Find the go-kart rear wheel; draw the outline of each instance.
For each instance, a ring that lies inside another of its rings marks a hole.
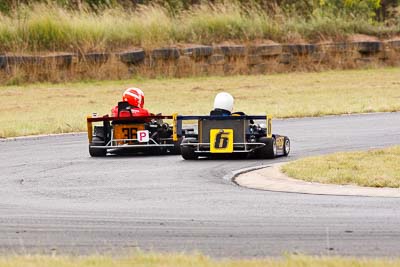
[[[197,142],[195,138],[184,138],[182,141],[183,146],[180,147],[182,157],[186,160],[195,160],[199,157],[198,156],[195,152],[195,147],[191,146],[184,146],[184,144],[193,143]]]
[[[275,158],[277,154],[277,150],[276,141],[274,137],[270,138],[262,137],[257,141],[266,145],[262,147],[257,150],[256,149],[256,154],[257,158],[264,159],[271,159]]]
[[[104,146],[104,140],[96,136],[92,138],[92,142],[89,145],[89,153],[91,157],[105,157],[107,153],[107,149],[103,148],[95,148],[91,146]]]
[[[284,156],[288,156],[290,152],[290,142],[289,138],[285,137],[284,140],[284,145],[283,149],[284,153]]]

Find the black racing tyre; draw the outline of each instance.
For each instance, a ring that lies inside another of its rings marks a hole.
[[[181,136],[179,139],[178,137],[178,141],[174,141],[174,143],[173,141],[174,147],[170,149],[170,153],[174,155],[180,155],[181,153],[181,146],[180,146],[183,140],[183,139]]]
[[[284,156],[288,156],[290,152],[290,142],[289,138],[285,137],[284,140],[284,144],[283,148]]]
[[[262,137],[257,141],[266,145],[256,150],[256,154],[257,158],[264,159],[272,159],[276,157],[277,153],[276,141],[274,137],[270,138]]]
[[[103,148],[95,148],[91,146],[101,146],[105,145],[104,140],[96,136],[95,135],[92,139],[92,141],[89,145],[89,153],[91,157],[105,157],[107,153],[107,149]]]
[[[182,157],[186,160],[195,160],[199,157],[198,156],[195,152],[195,147],[189,146],[181,146],[180,148]],[[194,138],[184,138],[181,143],[182,144],[192,143],[196,142],[196,139]]]

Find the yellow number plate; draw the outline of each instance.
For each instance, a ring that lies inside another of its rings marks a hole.
[[[232,153],[233,151],[233,129],[211,129],[210,132],[210,152],[213,153]]]
[[[142,124],[124,124],[120,125],[115,125],[114,128],[114,139],[137,139],[137,131],[142,130],[144,130],[144,125]]]

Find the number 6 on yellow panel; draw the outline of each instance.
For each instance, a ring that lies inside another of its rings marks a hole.
[[[210,152],[213,153],[232,153],[233,151],[233,129],[211,129],[210,132]]]

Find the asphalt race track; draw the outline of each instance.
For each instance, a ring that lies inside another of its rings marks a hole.
[[[212,160],[185,161],[179,156],[166,156],[150,157],[140,156],[97,158],[90,158],[87,149],[87,137],[83,134],[0,141],[0,254],[17,253],[33,253],[82,254],[99,253],[124,254],[136,249],[166,252],[198,251],[214,257],[249,257],[280,256],[286,252],[321,255],[386,256],[400,256],[400,199],[384,198],[327,196],[286,193],[277,193],[241,188],[224,178],[230,175],[233,170],[260,165],[268,165],[274,161],[263,160]],[[274,132],[288,135],[292,142],[292,153],[288,160],[292,160],[300,157],[334,152],[384,147],[400,143],[400,113],[384,113],[380,114],[280,120],[274,122]]]

